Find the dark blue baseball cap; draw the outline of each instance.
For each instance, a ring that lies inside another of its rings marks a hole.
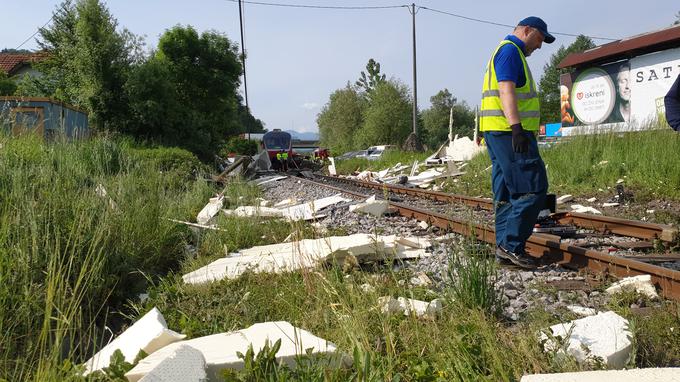
[[[518,26],[529,26],[534,28],[540,31],[544,36],[544,42],[549,44],[555,41],[555,37],[549,33],[547,29],[547,25],[540,17],[531,16],[521,20],[518,24]]]

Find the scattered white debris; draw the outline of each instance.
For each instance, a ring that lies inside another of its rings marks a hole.
[[[240,206],[233,210],[222,210],[223,214],[227,216],[249,217],[253,217],[257,216],[262,217],[285,217],[284,211],[276,208],[263,207],[251,206]]]
[[[642,381],[647,382],[680,382],[680,369],[676,368],[647,368],[645,369],[617,370],[604,370],[576,372],[549,374],[538,374],[526,375],[522,377],[520,382],[598,382],[605,381],[628,382],[638,382]]]
[[[646,213],[652,214],[656,212],[655,211],[654,209],[649,209],[645,211],[647,212]]]
[[[440,313],[442,309],[441,301],[437,299],[428,302],[401,297],[396,299],[390,296],[384,296],[377,299],[382,313],[389,314],[401,313],[407,316],[414,314],[418,317],[422,317],[426,316],[433,317]]]
[[[266,177],[260,178],[255,181],[254,180],[254,184],[259,186],[262,185],[273,182],[281,180],[288,178],[287,176],[269,176],[271,177]]]
[[[261,207],[269,207],[271,205],[271,201],[260,198],[258,198],[260,208]]]
[[[413,277],[410,280],[411,285],[416,286],[427,286],[432,285],[432,280],[424,272],[420,271]]]
[[[157,351],[143,359],[131,370],[126,373],[125,376],[129,382],[172,382],[176,381],[197,382],[201,382],[206,380],[206,361],[202,353],[198,350],[188,345],[183,342],[176,343],[176,346],[167,346]]]
[[[108,199],[109,207],[113,210],[117,211],[118,209],[117,205],[114,200],[110,197],[108,197],[108,194],[106,190],[102,184],[98,184],[95,190],[95,192],[100,198],[104,199]]]
[[[601,214],[601,212],[593,207],[585,206],[578,204],[573,204],[575,205],[571,205],[571,210],[572,208],[573,212],[582,213]]]
[[[637,275],[639,276],[627,277],[613,284],[608,288],[606,289],[606,293],[611,294],[615,294],[624,291],[635,291],[652,299],[658,299],[658,295],[654,286],[651,281],[651,275]]]
[[[377,217],[381,217],[383,215],[387,212],[389,206],[389,202],[385,200],[376,200],[375,194],[369,198],[365,202],[354,205],[349,206],[349,210],[353,212],[362,213],[366,213]]]
[[[149,354],[171,343],[184,339],[186,336],[168,329],[165,321],[158,308],[154,308],[145,315],[88,360],[85,364],[86,369],[85,375],[108,366],[109,366],[111,356],[116,350],[120,350],[127,362],[132,362],[141,350]]]
[[[601,166],[605,165],[609,163],[609,161],[605,160],[603,160],[599,162],[598,165]]]
[[[586,200],[590,203],[591,203],[595,202],[597,199],[596,197],[593,197]]]
[[[481,152],[485,151],[484,146],[479,145],[466,136],[460,138],[456,135],[453,141],[449,143],[449,145],[445,147],[445,155],[454,161],[468,161]]]
[[[298,201],[294,198],[287,198],[276,203],[273,207],[278,208],[280,208],[290,206],[297,204],[298,204]]]
[[[334,344],[307,331],[296,327],[285,321],[275,321],[255,324],[245,329],[237,331],[212,335],[184,341],[169,345],[167,351],[170,352],[174,349],[181,346],[188,346],[197,350],[202,354],[206,362],[207,380],[212,381],[221,380],[220,371],[226,369],[241,370],[245,362],[237,356],[238,352],[245,354],[251,344],[256,355],[264,346],[267,341],[272,347],[276,341],[281,340],[281,346],[276,355],[277,361],[292,368],[296,368],[296,359],[301,355],[310,355],[314,357],[323,357],[328,360],[328,364],[335,367],[351,366],[351,359],[338,351]],[[144,368],[153,368],[154,366],[149,362]],[[138,375],[136,368],[129,372]],[[163,362],[162,358],[154,361]]]
[[[360,286],[360,288],[361,290],[366,293],[373,293],[375,292],[375,288],[371,285],[367,283],[365,283]]]
[[[224,196],[217,196],[219,197],[210,198],[209,203],[201,210],[197,216],[197,223],[203,225],[207,225],[212,218],[219,212],[223,205]]]
[[[332,176],[337,176],[337,173],[334,159],[333,157],[329,157],[329,160],[331,164],[328,166],[329,174]]]
[[[572,195],[570,194],[565,194],[567,195],[563,195],[558,198],[557,197],[556,203],[559,204],[563,204],[573,200],[574,199]]]
[[[628,328],[628,321],[612,311],[602,313],[565,323],[558,324],[550,327],[553,336],[562,338],[565,342],[567,352],[575,357],[577,361],[584,363],[594,361],[597,356],[610,368],[623,368],[628,362],[632,346],[632,335]],[[560,346],[543,332],[540,339],[545,341],[544,347],[548,351],[561,351]]]
[[[418,258],[428,256],[424,249],[427,242],[416,243],[414,239],[364,234],[355,234],[348,236],[340,236],[316,239],[307,239],[293,242],[254,247],[215,261],[199,269],[184,275],[183,279],[185,283],[198,284],[227,278],[232,279],[237,278],[246,271],[278,273],[316,266],[328,262],[334,262],[343,263],[348,257],[359,262],[383,260],[389,258],[399,259]]]
[[[608,208],[606,207],[616,207],[620,205],[618,202],[613,202],[611,203],[604,203],[603,202],[602,207]]]
[[[419,227],[424,230],[428,228],[429,226],[429,224],[428,223],[424,221],[420,221],[418,224]]]
[[[617,180],[616,183],[616,184],[620,184],[624,182],[624,179],[621,179],[621,178]]]
[[[597,310],[596,309],[584,307],[576,305],[569,305],[565,307],[572,312],[578,315],[583,316],[593,316],[597,314]]]

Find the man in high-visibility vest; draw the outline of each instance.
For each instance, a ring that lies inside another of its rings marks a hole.
[[[283,172],[283,156],[282,151],[278,151],[276,154],[276,158],[278,162],[277,171],[281,172],[282,170]]]
[[[535,261],[525,252],[525,244],[532,232],[540,210],[544,208],[548,184],[545,166],[539,154],[535,135],[539,128],[540,110],[536,86],[526,61],[533,51],[541,48],[543,42],[551,43],[556,39],[548,32],[546,23],[540,18],[531,16],[521,20],[510,35],[500,42],[488,63],[484,78],[480,116],[480,130],[483,134],[492,163],[492,183],[495,213],[496,256],[499,262],[509,261],[521,267],[530,268],[535,266]]]
[[[283,171],[288,171],[288,152],[286,151],[282,151],[282,161]]]

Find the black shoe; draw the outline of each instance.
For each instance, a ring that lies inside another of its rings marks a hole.
[[[503,257],[501,257],[497,255],[495,255],[495,260],[498,265],[505,266],[513,264],[511,261]]]
[[[496,257],[499,258],[510,261],[512,263],[520,267],[527,269],[532,269],[537,267],[533,259],[529,257],[526,253],[519,254],[511,252],[499,246],[496,250]]]

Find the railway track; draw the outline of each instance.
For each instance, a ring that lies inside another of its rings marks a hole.
[[[619,277],[624,277],[649,274],[663,297],[680,301],[680,272],[634,259],[613,255],[607,252],[576,245],[574,241],[563,240],[560,236],[535,232],[527,242],[527,252],[543,263],[556,263],[580,269],[586,268],[597,273]],[[641,240],[645,243],[649,241],[660,243],[674,243],[678,238],[678,230],[671,226],[609,217],[567,212],[561,212],[556,215],[556,220],[563,224],[569,224],[583,229],[592,230],[601,234],[610,234],[629,237]],[[417,198],[425,198],[439,202],[463,204],[474,209],[484,210],[491,214],[492,203],[490,199],[478,198],[419,189],[412,189],[399,186],[366,182],[334,177],[321,176],[316,180],[303,180],[362,198],[369,196],[357,190],[367,188],[377,190],[388,195],[406,195]],[[486,224],[407,204],[390,201],[390,205],[401,215],[423,221],[442,229],[477,238],[477,239],[495,245],[495,232],[493,227]],[[676,261],[675,256],[669,256],[669,261]]]

